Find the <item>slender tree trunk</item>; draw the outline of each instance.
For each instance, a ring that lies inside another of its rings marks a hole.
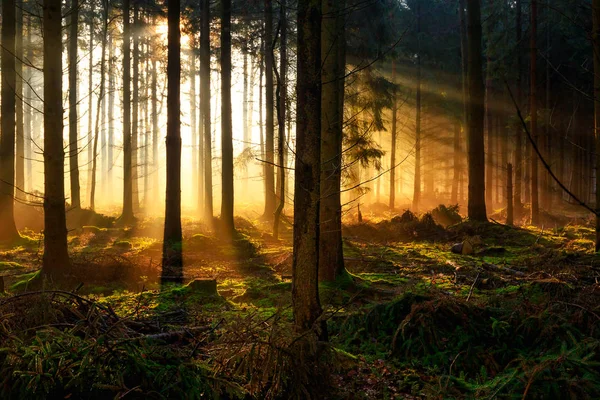
[[[277,101],[278,137],[278,176],[278,204],[274,214],[273,238],[278,239],[279,233],[279,222],[285,206],[285,171],[286,115],[287,83],[286,79],[287,69],[287,4],[286,0],[280,0],[280,68],[277,77],[277,89],[278,97]]]
[[[18,0],[16,10],[16,36],[15,41],[16,67],[16,167],[15,171],[16,197],[21,200],[25,199],[25,163],[24,146],[25,148],[23,101],[23,62],[22,64],[23,55],[23,0]]]
[[[182,234],[181,219],[181,150],[182,144],[180,130],[180,77],[181,73],[180,50],[180,0],[168,0],[168,52],[167,75],[167,135],[166,139],[167,157],[167,166],[165,219],[162,264],[162,282],[173,282],[181,283],[183,278]]]
[[[158,100],[157,65],[156,57],[152,57],[152,87],[151,92],[152,102],[151,106],[152,112],[152,167],[153,181],[152,186],[153,198],[155,202],[160,198],[159,191],[159,165],[158,142],[158,133],[159,129],[158,120]]]
[[[493,194],[494,188],[493,175],[494,157],[495,159],[494,148],[494,137],[493,122],[494,114],[492,111],[492,100],[493,95],[492,91],[491,72],[490,73],[491,65],[491,60],[488,56],[487,61],[487,76],[485,88],[485,129],[487,138],[486,142],[486,157],[485,155],[486,169],[485,189],[486,193],[486,205],[493,209]]]
[[[212,224],[213,212],[212,173],[212,146],[210,94],[210,0],[202,0],[201,35],[200,57],[201,89],[201,117],[204,124],[203,130],[204,140],[204,171],[205,177],[204,181],[205,187],[205,201],[204,199],[205,213],[205,220]]]
[[[531,0],[531,17],[530,48],[531,54],[530,89],[530,101],[531,129],[531,134],[534,140],[538,139],[537,112],[537,44],[536,40],[537,30],[537,0]],[[538,157],[532,145],[530,155],[531,163],[531,223],[536,226],[539,222],[538,174]]]
[[[134,0],[133,31],[133,35],[132,40],[133,44],[132,71],[132,96],[131,139],[132,167],[132,186],[133,208],[134,212],[139,212],[139,186],[138,182],[139,176],[139,156],[138,152],[139,148],[139,56],[140,52],[139,45],[139,7],[138,2]]]
[[[522,187],[523,168],[523,157],[522,153],[523,145],[523,132],[520,124],[516,124],[515,131],[515,167],[514,204],[517,215],[520,213],[523,207],[521,191]],[[517,44],[516,48],[517,56],[517,102],[520,107],[523,103],[522,100],[523,96],[522,89],[522,57],[521,50],[522,30],[521,13],[522,15],[521,0],[516,0],[516,40]]]
[[[261,40],[261,51],[259,71],[259,128],[260,156],[263,161],[265,158],[264,129],[264,115],[263,111],[264,93],[263,79],[264,75],[264,54],[265,48],[264,33]],[[266,164],[261,162],[262,166],[262,170],[263,178],[266,176]],[[266,179],[263,180],[265,193],[266,193],[267,189],[266,183]]]
[[[484,86],[482,70],[482,59],[481,44],[482,36],[480,0],[467,0],[468,74],[468,89],[469,93],[468,110],[468,156],[469,178],[468,201],[468,218],[477,221],[487,221],[485,198],[485,165],[484,142]]]
[[[266,187],[265,196],[265,208],[263,217],[268,220],[272,220],[273,218],[276,206],[274,168],[274,87],[273,76],[274,60],[272,48],[273,44],[273,15],[272,0],[265,0],[265,33],[264,37],[265,55],[265,77],[266,121],[265,154],[265,183]]]
[[[114,140],[114,129],[115,131],[114,122],[115,119],[114,114],[115,92],[115,76],[114,53],[114,36],[111,32],[109,36],[109,57],[108,68],[109,66],[108,76],[109,80],[108,85],[108,128],[107,161],[108,165],[107,178],[108,183],[113,181],[113,172],[114,162],[113,158]]]
[[[97,166],[98,144],[100,133],[100,112],[97,112],[95,123],[93,148],[92,171],[92,177],[90,199],[90,208],[95,211],[95,197],[97,174]],[[97,102],[97,110],[100,110],[102,102],[104,98],[105,76],[106,41],[102,40],[102,45],[100,65],[101,65],[100,76],[100,91]],[[108,31],[109,18],[108,14],[109,0],[103,0],[103,37],[107,37]]]
[[[123,118],[123,137],[124,175],[124,184],[123,211],[121,217],[123,224],[129,224],[135,221],[133,210],[133,205],[132,152],[131,115],[131,99],[130,66],[131,49],[130,44],[130,0],[123,0],[123,17],[124,21],[123,26]]]
[[[71,207],[76,210],[81,208],[81,202],[79,173],[78,156],[79,150],[78,143],[79,139],[78,130],[78,92],[77,88],[78,84],[77,80],[78,76],[78,54],[77,50],[78,46],[78,28],[79,0],[72,0],[72,5],[70,14],[69,53],[68,55],[69,59],[69,159],[70,179]]]
[[[27,71],[26,78],[28,83],[25,87],[25,98],[27,102],[25,117],[25,149],[26,171],[26,178],[25,183],[27,192],[31,192],[33,187],[33,168],[32,164],[33,150],[32,134],[33,130],[33,108],[31,104],[33,103],[33,92],[31,86],[31,79],[33,75],[31,67],[27,67]],[[27,50],[27,54],[26,58],[31,61],[33,57],[32,39],[32,26],[31,21],[32,17],[28,15],[27,18],[27,26],[25,40],[25,47]]]
[[[507,183],[506,192],[507,210],[507,214],[506,225],[512,225],[514,217],[513,204],[513,171],[512,164],[508,163],[507,166]]]
[[[392,107],[391,126],[391,142],[390,181],[389,204],[389,208],[393,211],[395,208],[395,203],[396,189],[395,185],[396,179],[396,161],[397,139],[397,96],[395,92],[394,94]],[[396,64],[395,60],[392,60],[392,81],[395,85],[396,81]]]
[[[459,19],[461,43],[461,62],[462,84],[462,94],[463,108],[462,129],[468,138],[467,128],[468,130],[468,79],[468,50],[467,29],[465,11],[465,0],[459,0]],[[456,151],[457,146],[456,139],[456,131],[455,134],[455,141],[454,145],[455,151],[455,173],[458,167],[458,176],[456,179],[458,180],[457,189],[459,192],[456,203],[463,201],[464,187],[464,172],[460,163],[460,157],[458,158],[459,163],[456,163],[457,156]],[[458,132],[459,138],[459,142],[458,144],[459,152],[461,147],[460,142],[460,132]]]
[[[196,79],[197,75],[196,62],[196,46],[195,37],[193,34],[190,41],[191,47],[189,52],[190,58],[190,91],[189,95],[190,101],[190,121],[191,129],[192,151],[192,163],[191,167],[192,171],[192,193],[199,193],[198,188],[199,182],[198,177],[199,173],[198,162],[198,142],[197,107],[196,100],[197,96],[196,91]],[[198,213],[202,213],[202,210],[198,208]]]
[[[44,190],[44,247],[42,273],[52,279],[57,279],[68,273],[70,266],[67,243],[67,235],[65,201],[64,178],[63,116],[62,99],[62,52],[56,49],[62,49],[61,16],[61,0],[43,0],[43,28],[44,102],[44,175],[45,179]],[[3,29],[9,18],[3,9]],[[3,113],[3,124],[7,115]],[[5,57],[3,53],[2,62]]]
[[[1,123],[0,150],[0,228],[0,242],[8,242],[18,238],[19,236],[14,219],[15,150],[15,89],[17,79],[15,69],[16,65],[15,54],[16,45],[15,41],[16,27],[16,9],[14,0],[7,0],[2,2],[2,15],[1,38],[2,47],[1,54],[1,103],[0,107]]]
[[[86,183],[87,193],[91,196],[92,169],[93,149],[93,89],[94,45],[94,28],[95,2],[90,0],[89,41],[89,53],[88,76],[88,122],[87,129],[88,131],[86,143],[87,149],[87,179]],[[91,205],[91,197],[89,200]]]
[[[319,300],[318,283],[319,247],[319,216],[321,159],[320,155],[321,117],[321,0],[299,0],[297,15],[298,36],[297,45],[297,124],[295,178],[294,225],[292,279],[292,297],[295,326],[300,331],[312,330],[322,311]],[[326,325],[321,323],[320,337],[326,337]]]
[[[595,248],[596,252],[600,251],[600,178],[599,180],[600,172],[600,0],[593,0],[592,4],[593,22],[593,30],[592,34],[593,50],[594,76],[594,120],[595,142],[596,185],[596,237]]]
[[[250,130],[251,128],[248,123],[248,105],[249,101],[248,94],[249,90],[248,77],[249,73],[248,68],[248,47],[244,44],[242,49],[243,55],[243,97],[242,101],[243,115],[242,117],[243,121],[243,152],[246,153],[250,147]],[[243,179],[242,187],[244,196],[248,196],[248,183],[249,175],[247,166],[244,166]]]
[[[144,146],[143,150],[144,160],[143,168],[144,180],[144,208],[147,214],[149,212],[150,202],[150,188],[149,184],[150,174],[150,159],[149,155],[150,151],[150,136],[151,132],[150,119],[150,105],[149,94],[151,76],[150,69],[150,40],[148,37],[143,41],[145,42],[144,73],[145,77],[144,84],[144,94],[143,109],[145,110],[144,115]],[[146,22],[149,20],[146,16]]]
[[[413,202],[412,206],[413,212],[417,213],[419,211],[421,192],[421,110],[421,72],[420,37],[421,26],[420,3],[417,3],[417,66],[416,111],[415,149],[415,168],[414,179]]]
[[[234,181],[233,158],[232,117],[231,92],[231,70],[232,66],[231,59],[231,0],[221,0],[221,8],[221,100],[221,140],[222,162],[222,190],[221,213],[221,222],[225,230],[229,235],[233,235],[234,229]]]

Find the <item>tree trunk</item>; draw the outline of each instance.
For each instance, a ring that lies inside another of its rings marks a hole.
[[[77,52],[78,44],[78,28],[79,0],[72,0],[69,27],[70,28],[68,53],[69,61],[69,161],[70,177],[71,207],[76,210],[81,208],[78,156],[79,148],[78,143],[79,139],[78,130],[78,92],[77,88],[78,68],[78,56]]]
[[[512,177],[513,175],[513,171],[512,164],[508,163],[507,166],[507,179],[506,194],[507,210],[507,214],[506,225],[513,225],[514,214],[513,209],[513,181]]]
[[[42,273],[52,279],[57,279],[70,270],[70,262],[68,252],[65,202],[64,179],[63,115],[62,98],[62,52],[56,49],[62,49],[61,16],[61,0],[44,0],[43,7],[43,33],[44,97],[44,207],[44,247]],[[3,12],[4,26],[9,19],[7,14]],[[3,122],[7,115],[3,113]]]
[[[23,101],[23,34],[23,0],[18,0],[16,11],[16,31],[15,52],[16,56],[15,60],[16,64],[16,106],[16,167],[15,171],[16,197],[21,200],[25,199],[25,163],[24,146],[25,148]]]
[[[486,167],[485,192],[486,196],[486,205],[493,209],[493,192],[494,187],[493,170],[495,154],[494,153],[494,123],[493,125],[494,114],[492,111],[492,83],[490,74],[491,66],[491,60],[488,55],[487,60],[487,77],[485,87],[485,129],[487,138],[486,142],[486,153],[485,157]]]
[[[312,330],[322,311],[319,300],[318,283],[319,247],[319,216],[321,159],[320,155],[321,121],[321,0],[299,0],[297,15],[298,36],[297,43],[297,126],[296,149],[293,254],[292,279],[292,296],[294,319],[297,330],[302,331]],[[322,330],[319,335],[326,338],[326,324],[321,324]]]
[[[343,111],[345,80],[345,18],[344,13],[345,1],[333,0],[325,0],[322,5],[322,13],[327,16],[322,19],[321,26],[321,57],[323,65],[322,69],[321,120],[321,163],[322,167],[321,178],[320,229],[319,280],[324,281],[333,281],[345,273],[343,253],[342,229],[341,184],[343,125]]]
[[[113,158],[114,138],[114,121],[115,85],[115,76],[114,53],[114,35],[111,33],[109,37],[109,60],[108,65],[109,69],[108,74],[109,79],[108,86],[108,120],[107,159],[108,168],[107,175],[107,181],[112,183],[114,162]]]
[[[286,110],[287,88],[287,83],[286,79],[287,69],[287,4],[286,0],[280,0],[280,68],[277,77],[277,89],[278,97],[277,101],[278,137],[278,184],[278,204],[274,214],[273,237],[278,240],[279,232],[279,225],[280,217],[283,212],[285,204],[285,162],[286,126]]]
[[[221,140],[222,162],[222,190],[221,213],[221,222],[227,234],[233,235],[234,229],[234,181],[233,158],[232,117],[231,92],[231,70],[232,66],[231,57],[231,0],[222,0],[221,5],[221,88]]]
[[[274,61],[272,48],[273,44],[273,15],[272,0],[265,0],[265,36],[265,52],[265,84],[266,118],[265,157],[265,207],[263,217],[267,220],[272,220],[275,212],[276,204],[274,169],[274,91],[273,73]]]
[[[458,193],[460,170],[461,170],[460,165],[460,141],[461,123],[457,120],[454,125],[453,150],[453,175],[451,193],[451,204],[458,204]]]
[[[249,101],[248,96],[249,87],[248,78],[249,73],[248,68],[248,47],[244,44],[242,49],[243,55],[243,97],[242,102],[243,114],[242,118],[243,126],[243,153],[249,152],[250,144],[251,129],[248,123],[248,105]],[[244,166],[243,179],[242,185],[243,189],[243,195],[246,196],[249,194],[248,189],[248,183],[249,175],[247,166]]]
[[[133,196],[132,192],[133,188],[132,172],[132,146],[131,123],[131,105],[130,60],[131,55],[130,38],[130,0],[123,0],[123,64],[123,146],[124,168],[124,184],[123,209],[121,217],[122,223],[127,224],[133,223],[135,219],[133,211]]]
[[[394,94],[392,107],[391,126],[391,143],[390,180],[389,203],[390,210],[395,210],[395,203],[396,189],[395,185],[396,181],[396,161],[397,139],[397,96],[395,92]],[[395,60],[392,60],[392,83],[396,84],[396,64]]]
[[[164,236],[162,262],[162,282],[172,282],[181,283],[183,278],[182,234],[181,221],[181,151],[180,116],[180,70],[181,66],[180,57],[180,0],[168,0],[168,52],[167,75],[167,134],[166,139],[167,161],[166,165],[167,169]]]
[[[480,0],[467,0],[468,71],[468,89],[469,93],[468,102],[468,170],[469,175],[468,202],[468,218],[477,221],[487,221],[485,198],[485,165],[484,142],[484,86],[482,70],[482,59],[481,44],[482,36]]]
[[[97,112],[96,115],[93,146],[92,171],[92,176],[90,198],[90,206],[91,210],[95,210],[95,196],[97,176],[97,166],[98,144],[100,133],[100,112]],[[97,102],[97,110],[99,111],[104,97],[105,71],[106,45],[106,41],[102,40],[102,45],[100,65],[101,65],[100,76],[100,91]],[[103,0],[103,37],[107,37],[108,32],[109,16],[108,14],[109,0]]]
[[[86,182],[87,194],[91,196],[92,169],[93,149],[93,88],[94,44],[94,24],[95,2],[90,0],[89,6],[90,4],[89,37],[89,49],[88,80],[88,121],[87,129],[88,131],[86,143],[87,149],[87,180]],[[89,200],[91,205],[91,197]]]
[[[530,44],[531,67],[530,74],[530,107],[531,129],[531,134],[534,141],[538,140],[537,107],[537,45],[536,41],[537,29],[537,0],[531,0],[531,21]],[[539,224],[539,208],[538,185],[538,157],[532,145],[530,155],[531,163],[531,223],[535,225]]]
[[[420,43],[421,17],[420,12],[420,3],[417,3],[417,64],[416,113],[415,149],[415,166],[414,181],[413,202],[412,206],[413,212],[417,213],[419,211],[421,192],[421,113],[421,66]]]
[[[600,251],[600,181],[599,177],[600,165],[600,0],[593,0],[592,4],[593,22],[592,41],[593,45],[594,81],[594,120],[595,142],[596,185],[596,237],[595,248],[596,252]]]
[[[132,71],[132,91],[131,138],[132,170],[132,192],[133,212],[139,212],[139,186],[138,182],[139,176],[139,157],[138,153],[139,145],[139,56],[140,52],[139,45],[139,39],[140,35],[139,28],[139,9],[138,2],[134,0],[134,5],[133,26],[132,30],[133,36],[132,40],[133,44]]]
[[[14,219],[15,150],[15,90],[17,77],[15,70],[16,62],[15,57],[16,9],[14,0],[7,0],[2,2],[2,15],[1,38],[2,47],[1,56],[1,103],[0,107],[1,123],[0,150],[0,227],[0,241],[7,242],[19,238]]]
[[[33,91],[30,84],[25,86],[25,98],[27,101],[25,117],[25,147],[26,173],[26,178],[25,183],[27,192],[31,192],[33,187],[33,168],[32,164],[33,150],[32,131],[33,133],[33,109],[32,105],[33,101]],[[27,50],[27,60],[33,60],[32,37],[32,26],[31,21],[32,17],[28,15],[27,18],[27,30],[25,47]],[[30,82],[32,75],[32,68],[28,66],[26,76],[27,82]]]
[[[522,154],[523,144],[523,132],[521,124],[517,123],[515,127],[515,174],[514,197],[514,204],[517,214],[519,214],[523,206],[521,193],[523,172],[523,158]],[[521,15],[522,11],[521,4],[521,0],[516,0],[516,35],[517,69],[517,103],[519,107],[523,105],[522,98],[522,58],[521,51],[522,29]]]
[[[201,34],[200,57],[200,70],[201,78],[200,82],[201,100],[201,117],[204,125],[203,129],[204,141],[204,173],[205,197],[204,204],[205,210],[204,214],[206,221],[212,224],[213,212],[212,171],[212,146],[210,94],[210,0],[202,0]]]
[[[192,163],[191,167],[192,173],[192,193],[195,195],[199,195],[199,181],[198,177],[199,173],[198,158],[198,140],[197,109],[196,98],[197,100],[196,87],[196,79],[197,75],[196,62],[196,48],[195,35],[192,34],[190,43],[191,47],[189,52],[190,60],[190,91],[189,95],[190,101],[190,123],[192,147]],[[202,209],[198,208],[198,214],[201,214]]]

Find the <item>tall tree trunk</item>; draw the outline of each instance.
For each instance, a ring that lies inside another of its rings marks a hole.
[[[537,115],[537,44],[536,40],[537,30],[537,0],[531,0],[531,21],[530,44],[531,67],[530,74],[530,106],[531,128],[532,139],[537,140],[538,136]],[[536,226],[539,222],[539,208],[538,185],[538,157],[532,145],[530,155],[531,163],[531,223]]]
[[[15,173],[16,197],[21,200],[25,199],[25,159],[24,150],[25,144],[24,127],[23,92],[23,0],[18,0],[16,10],[16,39],[15,43],[16,65],[16,132],[16,166]]]
[[[396,161],[397,139],[397,96],[395,92],[394,94],[392,107],[391,128],[391,143],[390,180],[389,203],[389,208],[394,211],[395,208],[396,184]],[[394,58],[392,61],[392,82],[396,84],[396,63]]]
[[[93,89],[94,45],[94,29],[95,3],[94,1],[90,1],[89,39],[89,49],[88,80],[88,124],[87,129],[88,131],[86,143],[87,149],[87,179],[86,183],[87,193],[91,196],[92,168],[93,150]],[[91,205],[91,198],[89,200]]]
[[[92,177],[90,199],[90,208],[95,211],[95,197],[97,174],[97,166],[98,144],[100,133],[100,112],[96,112],[93,147],[92,172]],[[100,77],[100,91],[97,102],[97,110],[99,111],[101,107],[101,104],[104,98],[105,76],[106,41],[103,39],[102,44],[100,66],[101,64]],[[108,32],[109,16],[108,14],[109,0],[103,0],[103,37],[107,37]]]
[[[280,68],[277,77],[277,89],[278,97],[277,101],[278,137],[278,179],[278,204],[274,214],[273,238],[278,239],[279,233],[279,221],[285,205],[285,171],[286,115],[287,83],[286,79],[287,69],[287,4],[286,0],[280,0]]]
[[[144,157],[143,169],[144,179],[144,208],[148,214],[150,203],[149,179],[150,177],[150,160],[149,156],[151,127],[150,124],[150,103],[149,99],[150,79],[151,74],[150,71],[150,38],[146,36],[145,43],[145,49],[144,66],[145,72],[143,109],[145,110],[144,115],[144,149],[143,153]],[[146,22],[149,20],[146,16]]]
[[[514,205],[517,216],[523,208],[522,195],[523,159],[522,151],[523,147],[523,131],[520,124],[515,124],[515,164]],[[517,100],[518,106],[522,106],[523,91],[522,90],[522,56],[521,52],[522,26],[521,17],[522,15],[521,0],[516,0],[516,35],[517,69]]]
[[[242,118],[243,126],[243,152],[245,153],[249,151],[250,145],[251,128],[248,123],[248,105],[249,101],[248,94],[249,90],[248,77],[249,73],[248,68],[248,48],[245,43],[242,48],[243,56],[243,97],[242,102],[243,114]],[[245,165],[243,175],[243,182],[242,184],[244,197],[248,195],[248,182],[249,176],[247,167]]]
[[[0,241],[7,242],[19,238],[14,219],[15,148],[15,90],[17,77],[15,72],[16,62],[15,58],[16,10],[14,0],[7,0],[2,2],[2,14],[1,41],[2,45],[0,70],[1,74],[1,100],[0,111],[1,117],[0,156],[0,227]]]
[[[25,149],[26,171],[26,176],[25,183],[27,192],[31,192],[33,187],[33,168],[32,164],[33,150],[32,131],[33,133],[33,109],[32,105],[33,101],[33,91],[31,85],[31,79],[33,75],[32,68],[28,66],[27,69],[26,80],[28,83],[25,87],[25,99],[27,100],[25,118]],[[31,22],[32,18],[29,14],[27,17],[27,24],[25,40],[25,47],[27,51],[26,59],[31,61],[33,57],[32,34],[32,26]]]
[[[198,189],[199,183],[198,177],[199,173],[198,164],[198,137],[196,93],[196,79],[197,75],[196,62],[196,48],[195,35],[192,34],[190,43],[191,47],[189,52],[190,58],[190,91],[189,95],[190,101],[190,123],[191,127],[192,153],[192,163],[191,167],[192,173],[192,193],[195,195],[199,193]],[[203,211],[198,208],[199,215]]]
[[[461,62],[462,84],[462,93],[463,109],[462,128],[463,132],[468,136],[467,130],[468,128],[468,72],[468,52],[467,29],[465,11],[465,0],[459,0],[459,17],[461,46]],[[457,197],[456,203],[462,202],[464,190],[464,178],[462,166],[460,163],[460,156],[458,159],[459,163],[456,163],[457,157],[456,150],[457,146],[456,139],[456,131],[455,134],[455,141],[454,145],[455,153],[455,174],[458,167],[458,171],[457,184],[458,188],[456,189],[461,193]],[[460,152],[460,132],[458,132],[459,138],[458,148]]]
[[[600,0],[593,0],[592,5],[593,32],[592,32],[594,75],[594,120],[595,142],[596,185],[596,235],[595,248],[596,252],[600,251],[600,181],[599,177],[600,169]]]
[[[62,48],[61,17],[61,0],[43,0],[43,33],[44,97],[44,213],[44,247],[42,273],[52,279],[57,279],[70,270],[70,262],[68,252],[65,201],[64,178],[63,116],[62,99],[62,51],[56,51]],[[9,19],[7,14],[3,13],[4,24],[3,29]],[[3,122],[7,115],[3,113]]]
[[[343,111],[345,81],[345,1],[333,0],[325,0],[322,4],[322,12],[324,16],[321,23],[321,57],[323,65],[322,69],[321,120],[321,185],[319,263],[319,280],[324,281],[333,281],[345,272],[342,237],[341,177],[342,167]]]
[[[111,32],[109,36],[109,60],[108,65],[109,69],[108,74],[108,117],[107,162],[108,166],[107,177],[107,182],[112,182],[114,162],[113,158],[114,140],[114,121],[115,85],[115,76],[114,53],[114,36]]]
[[[486,142],[486,154],[485,158],[486,166],[485,191],[486,197],[486,205],[493,209],[493,192],[494,187],[493,170],[495,154],[494,153],[494,134],[493,125],[494,114],[492,111],[492,99],[493,95],[492,91],[491,70],[491,60],[489,56],[487,58],[487,77],[485,87],[485,129],[487,138]]]
[[[131,138],[132,168],[132,188],[133,208],[134,212],[139,212],[139,186],[138,182],[139,174],[139,157],[138,153],[139,145],[139,56],[140,52],[139,45],[139,39],[140,35],[139,28],[139,7],[138,2],[134,0],[133,29],[132,27],[133,34],[132,43],[133,41],[132,73],[132,95]]]
[[[181,219],[181,148],[182,144],[180,130],[180,77],[181,73],[180,50],[180,0],[168,0],[168,52],[167,75],[167,134],[166,138],[167,162],[165,217],[162,263],[162,282],[174,282],[181,283],[183,278],[182,234]]]
[[[68,54],[69,60],[69,163],[70,177],[71,207],[76,210],[81,208],[80,184],[78,158],[79,148],[78,143],[79,139],[78,130],[78,92],[77,88],[78,68],[78,54],[77,50],[78,46],[78,30],[79,0],[72,0],[69,25],[70,29],[69,36],[69,50]]]
[[[212,173],[212,144],[210,94],[210,0],[202,0],[201,34],[200,57],[200,68],[201,78],[200,82],[201,88],[201,117],[204,124],[203,130],[204,140],[204,171],[205,177],[204,181],[205,189],[204,211],[205,220],[212,224],[213,212]]]
[[[265,0],[265,33],[264,37],[265,71],[265,84],[266,118],[265,157],[265,207],[263,217],[268,220],[272,220],[276,206],[274,168],[274,87],[273,76],[274,60],[272,48],[273,44],[273,13],[272,0]]]
[[[131,55],[130,30],[130,0],[123,0],[123,97],[123,140],[124,176],[123,209],[121,217],[122,223],[127,224],[133,223],[135,219],[134,215],[133,208],[132,151],[131,116],[131,92],[130,59]]]
[[[468,89],[469,93],[468,104],[468,163],[469,177],[468,200],[468,218],[477,221],[487,221],[485,198],[485,165],[484,142],[484,86],[482,68],[481,42],[482,38],[481,17],[480,0],[467,0],[467,19],[468,55]]]
[[[222,190],[221,213],[221,222],[225,230],[228,234],[233,235],[234,227],[234,181],[233,158],[232,117],[231,92],[231,70],[232,66],[231,57],[231,0],[221,0],[221,8],[221,106],[221,140],[222,162]]]
[[[292,297],[295,326],[300,331],[311,330],[322,312],[319,299],[318,284],[319,246],[319,216],[321,159],[320,155],[321,121],[321,0],[299,0],[297,15],[298,36],[297,43],[297,125],[296,148],[294,219],[292,281]],[[326,325],[322,324],[321,336],[326,338]]]
[[[158,142],[158,133],[159,129],[158,120],[158,105],[157,62],[156,57],[152,57],[152,87],[151,92],[152,102],[151,106],[152,114],[152,167],[153,181],[152,186],[153,198],[155,202],[160,198],[159,191],[159,165]],[[154,17],[154,23],[156,21]]]
[[[513,196],[513,171],[512,164],[508,163],[507,166],[507,184],[506,191],[507,213],[506,224],[509,226],[513,224],[514,217]]]
[[[414,176],[413,205],[412,203],[413,212],[417,213],[419,211],[421,192],[421,124],[421,65],[420,42],[421,19],[420,10],[420,3],[417,3],[417,63],[416,114],[415,146],[415,169]]]

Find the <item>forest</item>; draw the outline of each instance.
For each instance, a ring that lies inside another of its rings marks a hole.
[[[0,399],[600,399],[600,0],[2,0],[0,15]]]

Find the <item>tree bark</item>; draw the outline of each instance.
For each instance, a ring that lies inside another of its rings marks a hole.
[[[394,94],[392,107],[391,128],[391,144],[390,179],[389,206],[390,210],[395,210],[396,182],[396,161],[397,139],[397,96],[395,92]],[[395,60],[392,60],[392,83],[396,84],[396,64]]]
[[[42,268],[42,274],[52,279],[57,279],[68,273],[71,264],[68,256],[64,179],[63,115],[62,98],[62,52],[56,50],[62,48],[61,15],[61,0],[43,0],[43,29],[44,101],[44,217],[44,248]],[[6,24],[7,14],[2,14]]]
[[[204,205],[205,209],[204,214],[205,220],[212,224],[213,212],[212,171],[212,146],[210,92],[210,0],[202,0],[201,35],[200,58],[200,70],[201,78],[200,82],[201,108],[201,117],[203,122],[204,148],[204,176],[205,194]]]
[[[276,206],[276,202],[274,170],[274,86],[273,75],[274,59],[272,50],[273,42],[273,13],[272,0],[265,0],[265,33],[264,37],[265,55],[265,94],[266,108],[265,155],[265,201],[264,218],[269,221],[273,219]]]
[[[138,213],[140,204],[139,199],[139,186],[138,182],[139,176],[139,90],[139,56],[140,52],[139,45],[139,39],[140,35],[139,28],[139,7],[138,2],[134,0],[134,5],[132,35],[133,50],[132,65],[132,99],[131,122],[131,143],[132,165],[132,193],[133,211]]]
[[[531,21],[530,44],[531,67],[530,74],[530,102],[531,134],[534,141],[537,141],[538,136],[537,95],[537,43],[536,39],[537,31],[537,0],[531,0]],[[536,225],[540,222],[539,217],[538,177],[538,157],[532,145],[530,147],[531,151],[530,155],[531,163],[531,224]]]
[[[234,181],[233,158],[232,116],[231,93],[231,70],[232,66],[231,57],[231,0],[221,0],[221,8],[221,100],[221,140],[222,162],[222,190],[221,213],[221,222],[226,233],[232,236],[234,231]]]
[[[15,150],[15,90],[17,77],[15,72],[16,62],[15,58],[16,10],[14,0],[2,1],[2,16],[1,39],[2,45],[0,69],[1,73],[1,102],[0,109],[1,117],[0,158],[0,227],[0,241],[9,242],[18,238],[19,236],[14,219]]]
[[[168,51],[167,74],[167,135],[166,139],[167,159],[166,199],[165,206],[165,218],[162,263],[162,282],[172,282],[181,283],[183,278],[182,234],[181,221],[181,145],[180,122],[180,77],[181,73],[180,50],[180,0],[168,0]]]
[[[86,143],[87,151],[87,179],[86,184],[87,194],[91,196],[92,168],[93,150],[93,90],[94,44],[94,30],[95,2],[90,0],[89,39],[89,46],[88,81],[88,114],[87,129],[88,131]],[[91,197],[88,199],[91,205]]]
[[[421,21],[420,8],[420,3],[417,3],[417,64],[416,113],[415,147],[415,165],[413,199],[412,209],[415,214],[419,211],[421,192],[421,124],[421,65],[420,42]]]
[[[461,123],[457,120],[454,125],[453,150],[453,175],[451,191],[451,204],[458,204],[458,194],[460,175],[461,168],[460,161],[461,157],[460,154],[460,141]]]
[[[318,284],[319,248],[319,216],[321,159],[320,155],[321,121],[321,0],[299,0],[297,15],[298,38],[297,43],[297,125],[296,148],[293,251],[292,282],[292,296],[294,320],[297,330],[304,331],[314,329],[317,321],[322,312],[319,299]],[[322,325],[321,337],[326,337],[326,324]]]
[[[521,125],[517,123],[515,127],[515,174],[514,197],[514,207],[518,215],[523,208],[522,197],[521,192],[522,194],[523,160],[522,152],[523,146],[523,131]],[[521,50],[522,30],[521,13],[522,15],[521,0],[516,0],[516,35],[517,69],[517,101],[518,107],[522,105],[522,59]]]
[[[15,49],[16,59],[15,57],[16,67],[16,94],[15,98],[16,102],[16,165],[15,172],[16,198],[21,200],[25,199],[25,159],[24,150],[25,144],[24,127],[23,92],[23,0],[18,0],[16,11],[16,28]]]
[[[131,55],[130,36],[130,0],[123,0],[123,97],[123,141],[124,175],[123,209],[121,217],[121,222],[125,224],[129,224],[133,223],[135,219],[133,211],[133,206],[132,153],[131,116],[131,92],[130,59]]]
[[[32,164],[33,148],[32,134],[33,130],[33,108],[31,104],[33,103],[33,91],[30,84],[25,86],[25,99],[27,99],[25,118],[25,149],[26,171],[26,176],[25,183],[27,192],[31,192],[33,187],[33,166]],[[33,57],[32,40],[32,26],[31,21],[32,17],[28,15],[27,18],[27,33],[25,37],[26,41],[25,47],[27,50],[27,59],[31,61]],[[27,69],[27,82],[30,83],[32,75],[32,68],[28,66]]]
[[[592,4],[593,22],[592,42],[593,46],[594,80],[594,121],[595,143],[596,185],[596,235],[595,248],[596,252],[600,251],[600,181],[599,177],[600,165],[600,0],[593,0]]]
[[[278,134],[278,166],[278,204],[274,214],[273,237],[278,240],[280,218],[285,206],[285,178],[285,155],[286,133],[286,110],[287,88],[287,82],[286,78],[287,70],[287,0],[280,0],[280,65],[279,72],[277,76],[277,91],[278,95],[277,104]]]
[[[195,35],[192,34],[191,41],[190,40],[191,47],[189,52],[190,60],[190,91],[189,95],[190,101],[190,122],[192,146],[192,158],[191,162],[192,178],[192,193],[199,196],[201,195],[198,175],[199,177],[198,152],[197,105],[196,101],[197,97],[196,88],[196,79],[197,75],[196,62],[196,48]],[[198,214],[202,214],[202,209],[198,208]]]
[[[484,141],[484,86],[482,70],[482,56],[481,46],[482,34],[480,0],[467,0],[467,27],[468,49],[468,89],[469,93],[468,104],[468,166],[469,170],[468,205],[468,218],[477,221],[487,221],[485,198],[485,164]]]
[[[113,159],[114,137],[114,121],[115,85],[115,76],[114,53],[114,34],[109,34],[109,58],[108,65],[109,69],[108,74],[108,118],[107,159],[108,168],[107,175],[107,181],[112,183],[113,175],[113,171],[114,163]]]
[[[76,210],[81,208],[78,156],[79,148],[78,143],[79,139],[78,130],[78,92],[77,88],[78,68],[78,54],[77,50],[78,46],[78,28],[79,0],[72,0],[71,12],[70,15],[69,50],[68,54],[69,60],[69,161],[70,177],[71,207]]]

